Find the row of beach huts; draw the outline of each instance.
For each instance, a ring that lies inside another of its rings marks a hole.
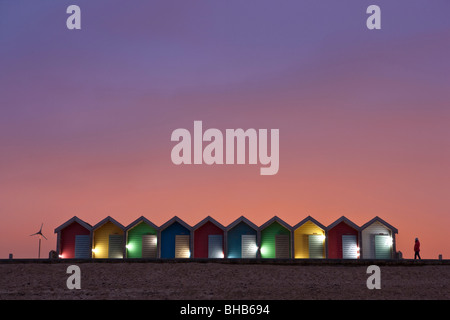
[[[60,259],[100,259],[104,258],[123,259],[131,258],[152,259],[171,259],[208,258],[213,259],[228,258],[255,259],[259,258],[282,259],[397,259],[395,235],[399,232],[396,228],[377,216],[360,227],[343,216],[326,227],[309,215],[293,227],[276,216],[259,227],[242,216],[226,227],[209,216],[192,227],[176,216],[159,227],[143,216],[126,226],[109,216],[93,226],[75,216],[55,229],[57,236],[57,254]]]

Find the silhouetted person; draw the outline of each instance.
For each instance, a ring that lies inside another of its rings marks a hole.
[[[415,240],[414,250],[415,254],[414,255],[414,259],[418,258],[419,260],[421,259],[420,254],[420,243],[417,237]]]

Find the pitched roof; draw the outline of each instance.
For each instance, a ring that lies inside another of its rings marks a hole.
[[[234,221],[229,224],[226,228],[227,231],[231,230],[233,228],[237,225],[242,222],[246,224],[252,228],[256,230],[258,230],[257,224],[256,226],[253,222],[252,222],[243,216],[241,216]]]
[[[331,224],[326,228],[327,231],[333,228],[340,223],[343,222],[345,223],[356,230],[360,231],[360,227],[344,216],[342,216],[339,218]]]
[[[225,227],[220,223],[216,220],[211,217],[212,216],[208,216],[202,220],[192,227],[193,230],[195,230],[202,226],[204,224],[208,222],[212,222],[215,225],[221,229],[225,231]]]
[[[114,219],[110,216],[108,216],[102,220],[95,225],[93,226],[93,230],[95,230],[102,226],[103,225],[108,222],[111,222],[120,228],[125,231],[125,226],[124,226],[120,223]]]
[[[87,223],[76,216],[73,217],[58,227],[54,230],[54,233],[57,233],[71,224],[75,222],[79,223],[82,226],[90,231],[91,231],[93,227],[88,223]]]
[[[129,224],[126,228],[127,231],[135,227],[142,222],[146,223],[148,225],[157,230],[158,228],[155,224],[143,216],[141,216],[134,221]]]
[[[292,227],[284,221],[277,216],[274,216],[269,220],[259,227],[259,230],[263,230],[264,229],[270,225],[275,222],[277,222],[287,229],[291,231],[292,229]]]
[[[394,227],[379,217],[377,216],[375,217],[363,225],[361,226],[361,230],[365,229],[366,228],[375,222],[379,222],[384,225],[395,233],[399,233],[398,232],[397,228]]]
[[[313,217],[309,216],[307,217],[292,227],[293,230],[295,230],[301,226],[305,223],[309,221],[310,221],[325,231],[326,229],[326,227],[315,219]]]
[[[161,231],[165,229],[171,225],[176,222],[180,223],[182,226],[186,228],[190,231],[192,231],[192,227],[185,222],[177,216],[175,216],[169,220],[162,225],[161,225],[159,229],[161,230]]]

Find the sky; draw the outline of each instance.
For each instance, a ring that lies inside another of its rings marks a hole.
[[[397,248],[405,258],[413,258],[414,237],[420,238],[422,259],[450,258],[450,62],[450,4],[447,0],[419,1],[374,1],[226,0],[94,1],[0,0],[0,258],[37,258],[38,239],[30,236],[43,224],[42,258],[57,247],[55,229],[75,215],[93,226],[109,215],[126,226],[142,215],[159,226],[176,215],[192,226],[209,215],[226,226],[242,215],[259,226],[276,215],[290,225],[295,225],[309,215],[327,226],[343,215],[359,226],[378,216],[397,228]],[[195,120],[203,121],[203,129],[280,129],[279,172],[272,176],[259,175],[260,165],[174,165],[171,160],[171,134],[175,129],[184,128],[192,132]],[[73,3],[81,7],[81,30],[66,29],[67,7]],[[381,30],[370,30],[366,27],[367,7],[372,4],[381,7]]]

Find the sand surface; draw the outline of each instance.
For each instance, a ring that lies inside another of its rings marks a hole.
[[[196,263],[165,263],[150,262],[146,263],[79,263],[81,274],[81,290],[69,290],[65,284],[70,274],[65,273],[70,264],[62,263],[51,264],[41,263],[30,263],[0,264],[0,300],[15,299],[108,299],[197,300],[223,299],[230,300],[253,299],[251,300],[345,299],[450,299],[450,265],[398,266],[381,266],[381,290],[369,290],[365,284],[369,276],[366,272],[367,266],[361,265],[287,265]]]

